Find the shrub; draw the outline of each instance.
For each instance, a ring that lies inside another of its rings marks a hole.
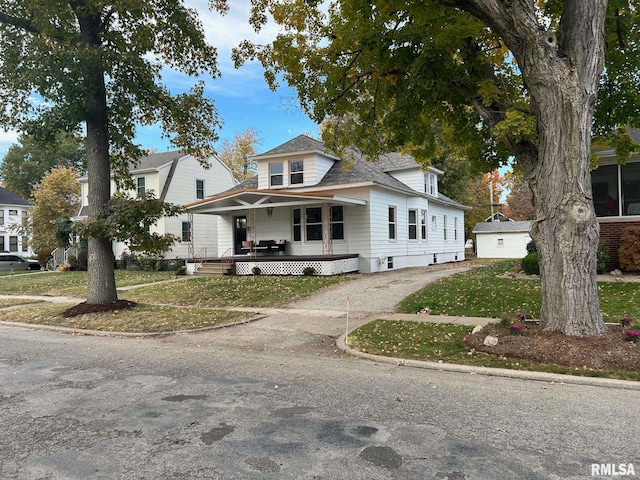
[[[609,252],[606,240],[602,238],[599,243],[597,254],[597,273],[602,274],[606,273],[606,264],[609,259]]]
[[[180,266],[176,268],[175,273],[176,275],[180,276],[185,275],[187,274],[187,270],[185,266]]]
[[[303,268],[303,275],[306,276],[314,276],[316,272],[314,267],[310,266]]]
[[[88,262],[88,252],[85,248],[85,250],[80,250],[78,253],[78,258],[77,256],[78,264],[78,269],[81,270],[85,271],[87,270]]]
[[[539,275],[540,271],[539,269],[538,258],[537,252],[532,252],[522,259],[522,268],[524,272],[528,275],[534,274]]]
[[[532,253],[537,252],[537,248],[533,240],[532,240],[526,244],[526,250],[528,254]]]
[[[621,245],[619,251],[619,261],[621,269],[627,271],[640,271],[640,227],[631,226],[626,228],[623,232],[621,238]]]
[[[79,267],[79,262],[76,256],[71,255],[67,257],[67,262],[69,265],[70,270],[77,270]]]
[[[251,271],[253,275],[257,276],[261,274],[261,270],[258,266],[254,266]]]

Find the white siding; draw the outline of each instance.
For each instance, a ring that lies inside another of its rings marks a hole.
[[[2,216],[4,220],[0,227],[0,236],[3,240],[3,249],[0,245],[0,252],[5,251],[9,252],[10,250],[11,237],[17,237],[17,250],[10,251],[20,256],[33,256],[34,254],[29,243],[23,243],[23,236],[19,232],[19,228],[21,227],[23,218],[23,212],[30,212],[34,207],[22,205],[1,204],[0,208],[3,212]],[[12,215],[8,212],[16,210],[17,215]]]
[[[456,208],[447,206],[431,201],[429,205],[428,232],[429,239],[428,242],[429,247],[430,263],[441,263],[464,260],[464,215],[463,211]],[[437,221],[435,230],[432,229],[431,217],[435,216]],[[444,223],[445,215],[447,222],[447,239],[444,238]],[[457,232],[455,228],[456,222],[457,218]]]
[[[389,172],[391,175],[409,187],[416,191],[423,193],[425,192],[424,183],[424,173],[419,167],[414,169],[410,169],[398,171]]]
[[[313,186],[320,182],[324,176],[333,165],[334,160],[321,155],[310,153],[307,154],[293,155],[258,160],[258,189],[270,189],[306,187]],[[283,186],[270,187],[269,164],[282,163],[283,167]],[[290,162],[301,162],[304,164],[303,184],[290,184]]]
[[[526,246],[531,240],[530,235],[526,232],[510,232],[506,233],[494,232],[489,232],[485,233],[476,233],[476,240],[477,258],[522,258],[526,256]]]

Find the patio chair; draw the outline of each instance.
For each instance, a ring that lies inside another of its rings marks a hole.
[[[276,251],[279,256],[281,253],[285,253],[286,245],[286,240],[284,239],[280,239],[277,244],[273,245],[272,247],[272,251]]]
[[[254,249],[257,253],[264,252],[269,252],[273,244],[274,246],[276,241],[272,240],[260,240],[257,245],[255,245]]]
[[[253,241],[247,240],[243,241],[242,242],[241,247],[241,251],[248,254],[252,253],[254,250],[254,246]]]

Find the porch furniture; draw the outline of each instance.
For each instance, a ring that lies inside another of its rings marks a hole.
[[[275,240],[260,240],[256,246],[255,245],[254,250],[258,253],[263,252],[268,253],[276,244]]]
[[[248,254],[253,252],[255,247],[253,241],[245,240],[246,241],[242,241],[241,247],[241,251]]]
[[[286,253],[285,252],[286,244],[286,240],[284,239],[280,239],[277,244],[273,245],[272,251],[277,251],[278,255]]]

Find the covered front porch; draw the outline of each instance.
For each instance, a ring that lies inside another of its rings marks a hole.
[[[311,272],[316,275],[335,275],[359,270],[359,252],[345,239],[345,209],[350,208],[361,208],[368,203],[364,200],[344,197],[333,194],[244,189],[201,200],[186,206],[188,212],[215,216],[218,222],[217,257],[220,263],[233,263],[237,275],[251,275],[257,273],[268,275],[302,275]],[[193,239],[199,232],[192,232]],[[208,257],[214,257],[210,251]]]

